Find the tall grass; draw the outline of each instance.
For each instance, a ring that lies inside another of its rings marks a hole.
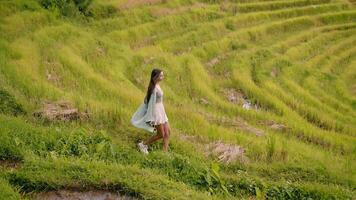
[[[343,0],[245,1],[159,1],[151,4],[126,1],[94,1],[90,4],[81,4],[75,1],[67,5],[52,5],[56,1],[16,0],[0,2],[0,169],[0,198],[19,199],[28,193],[69,188],[80,190],[92,188],[119,191],[138,198],[149,199],[242,199],[246,198],[271,199],[350,199],[354,196],[355,180],[355,100],[352,86],[354,77],[355,7]],[[172,130],[171,151],[167,154],[161,151],[161,141],[151,146],[151,152],[147,157],[136,150],[136,142],[151,134],[130,126],[129,119],[143,99],[153,65],[163,69],[167,77],[161,85],[165,92],[165,106]],[[70,100],[80,111],[87,110],[90,114],[88,120],[69,122],[50,122],[37,119],[31,114],[43,104],[43,101]],[[230,164],[215,163],[216,158],[206,157],[204,145],[218,140],[230,144],[242,146],[250,162],[236,161]],[[219,91],[225,87],[234,88],[260,108],[247,110],[231,102]],[[245,129],[243,123],[236,121],[233,127],[218,120],[226,117],[231,121],[237,117],[263,132],[259,138]],[[19,164],[20,168],[10,168],[1,163],[10,161]],[[196,139],[191,141],[180,139],[183,134]],[[286,128],[275,128],[271,123],[283,124]]]

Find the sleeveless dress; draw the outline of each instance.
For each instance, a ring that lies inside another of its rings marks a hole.
[[[162,124],[168,121],[168,117],[167,117],[163,103],[163,92],[159,85],[156,85],[156,102],[154,112],[153,114],[154,118],[154,125]]]
[[[156,85],[148,102],[143,102],[132,116],[131,120],[131,124],[138,128],[140,128],[148,131],[152,133],[156,133],[157,131],[156,127],[153,125],[156,125],[164,123],[168,121],[168,118],[165,112],[165,110],[163,104],[163,92],[160,87],[159,85]]]

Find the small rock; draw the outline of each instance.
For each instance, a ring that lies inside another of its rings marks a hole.
[[[247,98],[241,91],[237,91],[236,89],[232,88],[225,88],[221,90],[221,91],[228,100],[232,103],[240,105],[245,109],[250,110],[248,109],[253,109],[257,110],[259,109],[257,105],[256,104],[252,104]]]
[[[258,110],[258,106],[256,104],[252,104],[249,100],[244,99],[244,102],[242,107],[247,110],[253,109]]]
[[[280,130],[284,131],[290,129],[290,128],[283,124],[276,123],[276,122],[272,120],[267,120],[269,121],[263,121],[257,122],[260,124],[269,126],[270,128],[276,130]]]
[[[226,97],[231,103],[238,104],[242,105],[244,100],[244,95],[240,92],[233,88],[226,88],[222,89],[222,91],[223,93]]]
[[[209,101],[204,98],[200,98],[199,101],[200,103],[204,105],[208,105],[209,103]]]
[[[57,84],[58,83],[61,81],[61,77],[56,73],[56,70],[60,69],[62,66],[63,65],[59,62],[57,61],[53,61],[47,60],[43,62],[46,68],[46,73],[45,71],[46,78],[47,80]]]
[[[220,61],[218,57],[217,57],[215,58],[214,58],[207,63],[206,65],[210,67],[214,66],[215,65]]]
[[[274,124],[270,126],[272,129],[282,130],[287,128],[285,125],[281,124]]]
[[[97,56],[102,56],[106,54],[106,49],[104,47],[98,46],[100,47],[97,47],[95,52]]]
[[[275,77],[274,78],[278,76],[280,74],[280,70],[277,68],[273,68],[271,72],[270,73],[271,77]]]

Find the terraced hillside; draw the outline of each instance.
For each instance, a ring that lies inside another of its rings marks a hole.
[[[0,199],[39,199],[49,191],[102,192],[117,192],[138,199],[356,199],[356,1],[338,0],[235,0],[231,1],[205,0],[122,0],[66,1],[72,3],[62,4],[58,1],[38,0],[0,0]],[[172,131],[169,153],[162,152],[162,141],[150,146],[150,155],[143,155],[136,148],[136,141],[149,137],[150,133],[133,127],[130,123],[131,116],[143,101],[151,72],[154,67],[162,68],[166,76],[160,85],[164,91],[165,106]]]

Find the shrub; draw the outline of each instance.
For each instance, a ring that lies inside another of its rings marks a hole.
[[[211,194],[222,192],[226,195],[230,196],[231,198],[231,195],[228,190],[226,186],[225,180],[221,177],[220,172],[220,166],[216,163],[211,163],[211,167],[205,169],[205,173],[203,174],[201,174],[204,179],[203,183],[205,184],[208,189],[208,190],[210,193]]]
[[[21,105],[16,102],[14,97],[10,95],[7,91],[3,90],[0,89],[0,113],[7,114],[15,115],[24,114],[25,112]]]
[[[86,10],[87,16],[93,17],[98,19],[102,18],[106,18],[115,16],[116,15],[118,10],[112,5],[93,4],[92,4],[92,6],[88,7]]]
[[[313,199],[317,200],[328,199],[332,200],[341,199],[351,199],[351,198],[350,194],[334,194],[318,189],[311,189],[295,185],[287,184],[284,184],[280,185],[272,185],[267,189],[266,194],[266,198],[267,200],[271,199],[276,200],[292,200]]]
[[[77,130],[73,133],[64,137],[59,138],[58,142],[54,146],[52,151],[53,155],[66,156],[82,157],[83,158],[89,159],[93,158],[96,159],[113,160],[115,156],[115,152],[113,144],[111,143],[111,139],[102,131],[91,133],[86,130],[87,129],[82,128]]]
[[[83,14],[85,16],[89,16],[91,12],[88,12],[88,9],[93,0],[40,0],[40,3],[44,8],[52,10],[57,10],[59,11],[61,15],[69,17],[76,16],[79,14]]]
[[[13,142],[12,137],[11,139],[8,135],[2,134],[0,136],[1,145],[0,146],[0,161],[3,160],[11,160],[18,161],[23,160],[23,156],[21,151],[17,146],[17,141]]]
[[[5,180],[2,178],[0,178],[0,199],[13,200],[17,200],[21,199],[21,198],[20,194],[19,194],[17,189],[13,189],[9,183]]]
[[[227,188],[230,194],[234,195],[235,196],[239,194],[244,194],[257,196],[261,196],[262,191],[264,191],[267,186],[266,183],[265,183],[258,179],[251,178],[242,174],[238,174],[241,176],[238,179],[233,177],[226,177],[226,174],[224,177],[226,181]]]
[[[177,180],[183,181],[184,183],[198,187],[198,188],[205,187],[201,180],[201,175],[204,174],[204,170],[202,167],[200,162],[178,154],[172,153],[171,155],[167,155],[163,153],[159,152],[155,152],[150,154],[150,159],[146,159],[142,164],[143,167],[148,168],[154,168],[164,170],[167,175]]]
[[[275,146],[276,140],[274,136],[270,136],[269,138],[268,136],[266,148],[267,156],[267,161],[271,162],[276,151],[276,147]]]

